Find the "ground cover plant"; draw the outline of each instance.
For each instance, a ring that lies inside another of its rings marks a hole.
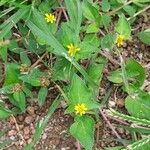
[[[142,63],[135,57],[124,54],[127,46],[136,37],[142,45],[149,47],[150,43],[150,17],[147,12],[150,8],[150,0],[132,0],[128,1],[122,0],[58,0],[35,0],[31,1],[27,0],[22,1],[16,0],[1,0],[0,5],[1,9],[0,16],[0,84],[1,85],[0,92],[0,119],[7,121],[10,117],[14,120],[21,139],[25,140],[21,134],[15,118],[17,115],[26,114],[27,108],[33,100],[42,109],[47,101],[51,101],[48,98],[51,89],[55,89],[54,99],[48,109],[47,113],[41,120],[37,120],[35,127],[35,132],[30,142],[22,146],[21,149],[28,150],[36,149],[35,147],[39,141],[53,113],[56,112],[58,107],[62,107],[62,103],[64,104],[63,109],[63,113],[72,117],[73,121],[68,129],[68,133],[77,141],[77,149],[93,150],[91,149],[122,150],[128,149],[133,150],[150,150],[150,96],[149,91],[144,88],[150,84],[146,82],[148,74]],[[111,147],[96,147],[96,138],[97,126],[103,119],[114,133],[114,140],[119,143]],[[122,108],[107,107],[110,98],[113,93],[116,93],[115,89],[120,89],[124,104]],[[133,34],[135,25],[138,17],[143,14],[144,18],[149,24],[144,30],[138,30],[138,32]],[[124,139],[119,136],[115,129],[121,128],[130,132],[130,139]],[[0,149],[9,147],[14,141],[0,141]],[[101,92],[100,88],[103,82],[110,85],[102,97]],[[108,119],[108,117],[119,122],[119,124],[112,125]],[[111,62],[114,66],[106,71],[106,69]],[[5,133],[1,128],[0,137],[4,137]],[[130,49],[130,52],[135,50]]]

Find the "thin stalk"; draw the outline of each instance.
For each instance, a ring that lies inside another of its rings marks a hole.
[[[132,0],[131,0],[127,2],[123,5],[119,7],[114,10],[107,13],[106,15],[111,16],[115,14],[116,12],[120,10],[124,7],[132,3],[134,1]]]
[[[134,14],[132,17],[130,17],[127,19],[128,21],[142,13],[150,8],[150,5],[148,5],[148,6]]]

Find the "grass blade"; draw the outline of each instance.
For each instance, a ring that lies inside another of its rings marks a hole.
[[[2,31],[0,33],[0,39],[3,39],[8,32],[10,32],[11,28],[24,16],[25,16],[28,11],[29,11],[29,7],[25,7],[25,8],[20,9],[13,15],[2,24],[1,23],[0,29],[2,29]]]

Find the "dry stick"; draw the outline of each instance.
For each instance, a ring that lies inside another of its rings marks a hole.
[[[122,139],[119,134],[118,134],[114,128],[111,124],[109,120],[108,120],[106,116],[100,108],[99,110],[103,118],[109,126],[110,128],[116,136],[118,139]],[[124,143],[122,144],[125,146],[126,146]]]
[[[77,150],[81,150],[81,147],[79,141],[77,141]]]
[[[109,53],[102,51],[101,50],[100,54],[108,59],[111,63],[116,64],[118,65],[119,63],[117,60],[113,59],[113,58]]]
[[[30,67],[29,72],[31,70],[38,65],[38,63],[42,61],[42,60],[48,53],[49,52],[45,52],[34,64]]]
[[[63,0],[61,2],[58,0],[59,5],[60,5],[64,15],[67,21],[69,21],[69,19],[66,12],[64,7],[62,5]]]
[[[128,21],[133,18],[137,16],[143,12],[149,9],[150,7],[150,5],[148,5],[148,6],[134,14],[133,16],[127,19]]]
[[[23,142],[25,143],[25,141],[21,133],[18,125],[16,119],[13,115],[10,116],[14,119],[13,120],[15,123],[16,128],[19,134],[18,134]]]
[[[58,27],[61,17],[62,13],[62,9],[60,9],[59,12],[56,23],[56,27]]]
[[[114,14],[121,9],[126,6],[132,3],[134,1],[132,0],[129,1],[123,5],[119,7],[114,10],[107,13],[108,16],[110,16]]]

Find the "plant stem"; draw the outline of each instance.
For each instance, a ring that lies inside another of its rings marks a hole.
[[[111,124],[109,120],[107,118],[103,111],[100,109],[99,110],[103,118],[109,126],[112,131],[116,136],[117,138],[121,140],[122,139],[119,134],[118,134],[114,128]],[[124,142],[121,143],[125,146],[126,146]]]
[[[134,14],[132,17],[130,17],[127,19],[128,21],[133,18],[137,16],[150,8],[150,5],[148,5],[148,6]]]
[[[112,16],[113,15],[118,11],[122,9],[124,7],[132,3],[134,1],[132,0],[131,0],[127,2],[123,5],[119,7],[114,10],[107,13],[108,16]]]

